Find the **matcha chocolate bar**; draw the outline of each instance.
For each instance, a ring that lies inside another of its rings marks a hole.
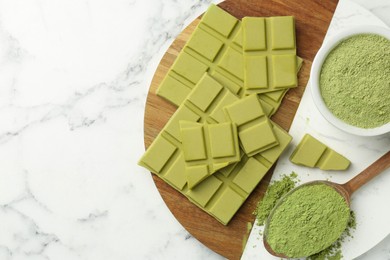
[[[275,162],[291,140],[290,135],[277,125],[272,123],[273,131],[280,144],[250,157],[243,154],[240,161],[219,170],[190,189],[187,182],[186,169],[186,162],[184,156],[182,140],[180,134],[180,121],[187,121],[213,124],[218,123],[229,122],[225,117],[223,108],[228,105],[240,99],[206,73],[193,89],[188,97],[180,106],[166,125],[147,150],[138,163],[157,175],[206,212],[214,217],[223,224],[227,224],[263,177]]]
[[[242,21],[243,41],[244,63],[245,68],[244,73],[244,80],[245,94],[269,92],[275,90],[297,87],[297,62],[295,36],[295,24],[293,16],[284,16],[282,17],[271,17],[267,18],[255,17],[244,17]]]
[[[238,143],[237,126],[230,122],[214,124],[201,123],[186,121],[180,121],[180,131],[184,156],[186,163],[186,168],[185,172],[187,180],[187,183],[190,189],[194,187],[200,182],[218,170],[234,162],[238,162],[240,159],[240,151]]]
[[[241,22],[231,15],[215,5],[211,5],[203,17],[189,40],[176,59],[170,70],[157,90],[157,95],[163,97],[178,106],[182,103],[206,71],[215,79],[228,88],[233,93],[237,95],[243,85],[243,60],[241,43],[235,39],[239,32],[241,27]]]
[[[233,123],[237,124],[239,137],[241,146],[244,151],[249,157],[255,154],[268,149],[274,146],[278,145],[278,141],[273,132],[271,123],[264,111],[257,96],[258,95],[250,95],[224,108],[227,116]]]
[[[306,134],[296,148],[290,157],[290,161],[296,164],[305,166],[310,167],[315,167],[319,168],[323,170],[345,170],[350,166],[350,161],[346,158],[340,154],[336,152],[310,135]]]
[[[244,96],[244,63],[242,46],[243,42],[242,30],[241,22],[231,15],[215,5],[211,5],[203,17],[187,43],[179,54],[174,63],[162,82],[157,91],[157,95],[162,97],[174,104],[178,106],[184,101],[189,94],[192,88],[198,83],[204,72],[208,72],[210,76],[226,87],[234,94],[239,97]],[[268,115],[275,113],[281,102],[281,101],[287,90],[281,89],[271,89],[272,92],[259,94],[259,97]],[[302,61],[298,60],[298,67]]]

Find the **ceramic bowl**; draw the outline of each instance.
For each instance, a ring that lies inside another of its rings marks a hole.
[[[310,84],[311,92],[315,105],[326,120],[338,128],[348,133],[361,136],[375,136],[384,134],[390,132],[390,123],[374,128],[361,128],[348,124],[335,116],[327,107],[321,95],[320,86],[319,82],[322,65],[330,52],[342,41],[352,36],[362,34],[375,34],[380,35],[390,40],[390,30],[382,27],[374,26],[362,26],[354,28],[348,29],[341,32],[327,40],[322,46],[316,55],[311,68],[310,77]]]

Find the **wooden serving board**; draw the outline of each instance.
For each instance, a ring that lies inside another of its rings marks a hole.
[[[289,91],[286,95],[279,110],[271,119],[288,131],[291,124],[308,80],[311,64],[316,53],[321,45],[331,20],[337,4],[337,0],[227,0],[218,5],[234,16],[240,19],[245,16],[269,16],[292,15],[296,17],[296,27],[298,55],[305,60],[299,74],[299,86]],[[182,195],[159,178],[153,174],[154,181],[166,204],[177,219],[192,235],[209,248],[229,259],[240,259],[243,249],[243,245],[248,235],[247,226],[248,222],[254,223],[253,211],[259,199],[263,196],[272,175],[273,167],[226,227],[189,201]],[[184,45],[199,22],[200,18],[197,18],[181,33],[169,48],[163,57],[156,71],[150,87],[145,108],[144,135],[145,148],[149,146],[175,111],[176,107],[155,94],[158,87]]]

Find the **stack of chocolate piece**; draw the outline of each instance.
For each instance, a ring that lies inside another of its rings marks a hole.
[[[139,164],[157,175],[185,196],[192,202],[211,215],[223,224],[227,224],[291,141],[290,135],[268,118],[277,111],[284,95],[289,89],[297,86],[297,74],[302,60],[296,56],[295,25],[292,16],[263,18],[257,17],[244,17],[242,22],[213,4],[205,14],[158,89],[157,94],[178,106],[177,110],[141,158]]]

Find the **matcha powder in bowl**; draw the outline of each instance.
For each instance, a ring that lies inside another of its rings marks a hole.
[[[348,133],[360,136],[377,136],[390,132],[390,29],[382,27],[369,25],[364,25],[357,27],[348,28],[328,37],[314,58],[310,73],[310,88],[314,103],[319,111],[326,120],[336,127]]]
[[[375,128],[390,123],[390,40],[382,36],[374,34],[356,34],[340,42],[328,55],[323,63],[320,73],[319,83],[321,95],[325,104],[332,113],[347,124],[361,128]]]

